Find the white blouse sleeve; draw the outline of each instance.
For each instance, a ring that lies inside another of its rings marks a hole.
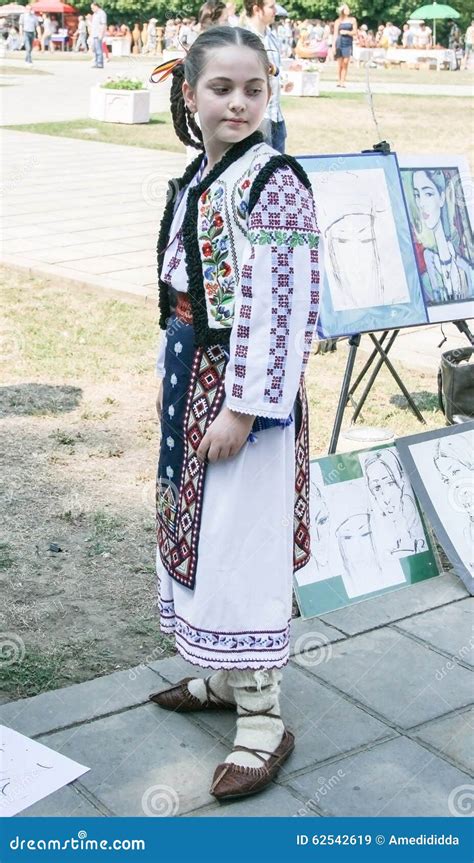
[[[285,419],[290,415],[307,361],[316,326],[319,303],[319,272],[318,251],[319,237],[312,195],[288,166],[275,171],[264,188],[249,218],[248,244],[241,267],[239,284],[236,292],[235,317],[230,340],[230,358],[226,372],[226,406],[232,410],[264,417]]]
[[[159,346],[157,355],[156,364],[156,374],[158,378],[162,379],[165,375],[165,353],[166,349],[167,337],[166,331],[161,333]]]

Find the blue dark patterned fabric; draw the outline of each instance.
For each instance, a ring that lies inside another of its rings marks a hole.
[[[183,322],[174,315],[169,318],[167,330],[167,341],[164,365],[162,417],[161,426],[161,440],[158,470],[158,479],[165,485],[172,484],[179,489],[184,450],[183,432],[185,411],[195,347],[193,326]],[[294,422],[291,414],[286,420],[256,416],[248,440],[255,441],[255,435],[267,429],[279,426],[283,428]]]

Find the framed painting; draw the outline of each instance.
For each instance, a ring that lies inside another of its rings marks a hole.
[[[321,296],[318,332],[321,339],[426,324],[428,320],[411,234],[411,230],[396,155],[371,152],[367,154],[314,156],[300,156],[298,160],[309,176],[312,185],[321,237],[321,254],[324,276]]]
[[[429,319],[431,323],[466,319],[474,317],[474,254],[472,182],[466,158],[459,156],[436,156],[427,157],[411,156],[400,157],[400,170],[407,204],[413,239]]]
[[[311,462],[310,526],[311,540],[311,558],[309,563],[295,574],[295,591],[302,616],[308,618],[388,592],[406,587],[413,583],[438,575],[438,566],[407,474],[393,445],[324,457]]]
[[[425,514],[456,573],[463,581],[470,593],[474,594],[474,421],[402,438],[396,442],[405,468],[410,474],[412,484]]]

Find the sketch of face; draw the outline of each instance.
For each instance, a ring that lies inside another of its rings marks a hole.
[[[466,513],[471,522],[474,522],[474,482],[466,482],[466,478],[455,481],[454,482],[452,487],[454,496],[458,504]]]
[[[369,490],[376,504],[384,516],[385,515],[394,516],[400,511],[401,507],[403,491],[402,486],[398,483],[389,467],[381,459],[366,466],[366,474]]]
[[[437,462],[437,466],[443,482],[445,483],[449,483],[457,479],[462,476],[465,470],[459,459],[440,452]]]
[[[380,575],[380,566],[374,545],[370,521],[370,517],[366,512],[349,516],[335,531],[345,572],[343,579],[349,596],[360,595],[376,587],[368,587],[369,583],[374,581]]]
[[[437,187],[433,182],[425,171],[415,171],[413,175],[413,190],[415,202],[421,218],[426,227],[433,231],[437,227],[441,219],[441,210],[445,203],[445,193],[439,191]]]
[[[440,452],[436,464],[441,476],[442,482],[450,486],[450,491],[457,503],[466,513],[470,520],[474,520],[474,473],[456,457]]]
[[[351,213],[340,218],[327,227],[325,234],[328,244],[329,256],[341,297],[344,298],[345,307],[356,308],[382,304],[384,299],[383,286],[379,265],[379,256],[375,233],[375,213]],[[337,299],[336,309],[341,307],[341,299]]]
[[[325,501],[319,489],[315,487],[316,496],[315,507],[315,515],[313,525],[314,548],[315,558],[318,568],[326,566],[328,562],[329,558],[330,521],[329,516],[329,511]]]

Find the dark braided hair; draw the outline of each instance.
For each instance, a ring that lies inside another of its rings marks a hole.
[[[182,92],[182,85],[185,80],[191,87],[195,88],[204,67],[206,54],[209,50],[220,48],[227,45],[234,45],[247,47],[255,51],[260,57],[268,81],[270,62],[266,51],[260,38],[252,32],[239,27],[221,26],[215,26],[200,34],[187,53],[183,64],[173,67],[170,105],[174,128],[179,140],[187,146],[191,146],[197,149],[204,150],[204,145],[201,130],[190,111],[185,104]]]

